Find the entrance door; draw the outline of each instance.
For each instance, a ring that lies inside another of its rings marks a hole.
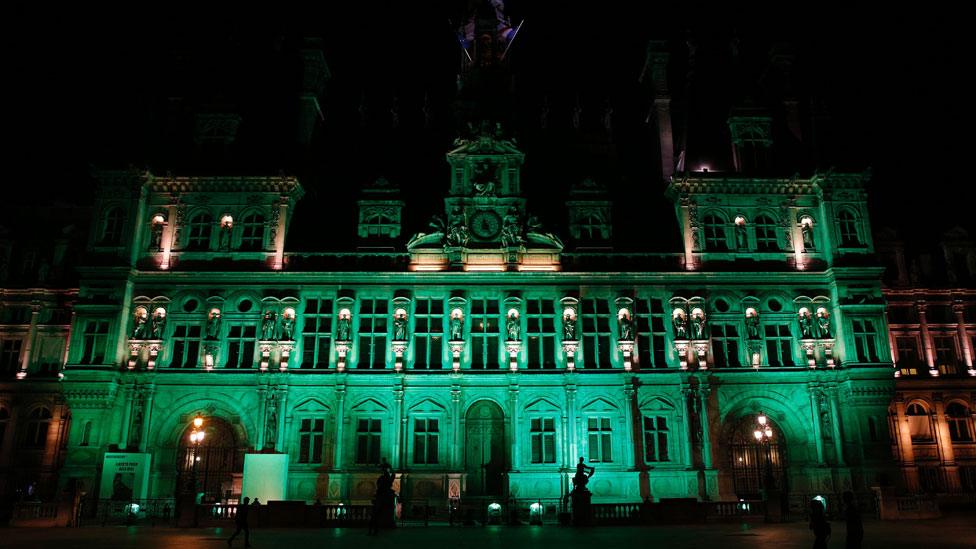
[[[240,490],[239,482],[243,471],[244,451],[243,445],[239,444],[231,425],[219,418],[211,417],[205,419],[204,431],[205,435],[203,442],[196,446],[189,441],[190,427],[181,439],[177,456],[178,478],[178,491],[187,491],[195,493],[204,492],[204,501],[221,501],[229,496],[237,496]]]
[[[506,454],[504,444],[504,420],[503,413],[499,406],[489,401],[481,401],[470,408],[466,414],[465,445],[465,469],[467,473],[467,494],[477,496],[502,495],[503,491],[502,475],[507,468]]]
[[[786,485],[785,442],[782,437],[782,431],[772,424],[774,434],[770,443],[757,443],[753,434],[755,422],[753,418],[743,418],[733,434],[730,446],[730,465],[736,497],[743,499],[761,499],[762,489],[777,489],[784,493],[788,489]]]

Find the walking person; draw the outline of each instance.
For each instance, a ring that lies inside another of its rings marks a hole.
[[[849,549],[860,549],[864,535],[863,523],[861,513],[854,496],[853,492],[849,491],[843,492],[844,509],[844,513],[846,524],[846,534],[845,547]]]
[[[242,530],[244,531],[245,547],[251,547],[249,540],[249,527],[248,518],[250,498],[244,497],[242,501],[237,506],[235,516],[236,531],[234,533],[227,541],[228,546],[232,545],[233,541]]]
[[[829,538],[831,534],[831,527],[825,516],[825,507],[819,500],[811,500],[810,505],[810,522],[809,527],[813,532],[815,537],[813,549],[826,549]]]

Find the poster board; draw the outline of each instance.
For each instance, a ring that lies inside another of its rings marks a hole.
[[[288,454],[279,453],[273,454],[264,454],[250,453],[245,455],[243,478],[242,497],[259,498],[263,504],[272,501],[286,500],[288,464]]]
[[[143,453],[108,452],[104,455],[99,495],[100,499],[129,502],[146,499],[148,491],[151,454]]]

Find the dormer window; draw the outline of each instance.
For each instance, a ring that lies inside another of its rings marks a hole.
[[[860,246],[861,242],[857,220],[853,213],[847,210],[842,210],[838,215],[838,220],[841,244],[841,246]]]
[[[125,220],[125,215],[122,208],[116,207],[111,209],[106,213],[103,221],[100,241],[100,245],[107,246],[117,246],[121,244],[122,236],[122,232]]]

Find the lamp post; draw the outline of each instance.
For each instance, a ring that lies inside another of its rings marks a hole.
[[[203,418],[198,415],[192,420],[192,425],[193,429],[189,435],[190,441],[193,445],[191,471],[192,485],[195,498],[197,487],[197,463],[199,460],[199,448],[200,444],[204,439],[205,433],[202,429],[204,422]]]
[[[760,485],[765,505],[765,510],[766,520],[770,521],[770,491],[774,489],[774,481],[772,472],[771,453],[771,443],[773,435],[773,431],[766,415],[761,411],[756,419],[756,425],[753,434],[761,450],[764,450],[765,458],[763,465],[763,472],[760,478]]]

